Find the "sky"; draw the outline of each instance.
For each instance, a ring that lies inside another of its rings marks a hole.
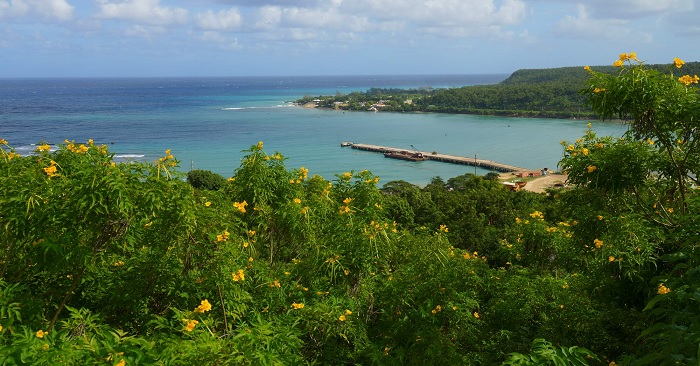
[[[252,76],[325,75],[480,74],[508,74],[518,69],[612,64],[620,53],[636,52],[640,60],[650,63],[670,63],[676,56],[686,61],[700,61],[700,0],[287,0],[0,0],[0,77]]]

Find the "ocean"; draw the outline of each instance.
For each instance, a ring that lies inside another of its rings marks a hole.
[[[474,167],[430,161],[412,162],[384,158],[381,154],[340,147],[344,141],[426,151],[485,159],[535,170],[546,168],[555,170],[563,152],[560,140],[572,141],[582,136],[589,121],[417,113],[355,112],[314,109],[295,106],[289,103],[304,96],[344,94],[373,87],[410,88],[428,87],[439,88],[498,83],[509,75],[406,75],[400,76],[231,77],[213,78],[132,78],[0,79],[0,136],[23,155],[29,154],[39,142],[58,144],[67,139],[82,142],[92,139],[99,144],[107,144],[118,161],[155,161],[168,148],[180,162],[180,170],[207,169],[229,178],[239,166],[244,150],[262,140],[267,153],[279,152],[285,156],[288,169],[305,166],[311,175],[318,174],[330,180],[347,171],[369,170],[380,178],[380,185],[393,180],[403,180],[423,186],[436,176],[446,179],[475,171]],[[592,121],[593,127],[598,135],[620,136],[628,129],[620,123]],[[485,175],[489,171],[477,168],[476,174]]]

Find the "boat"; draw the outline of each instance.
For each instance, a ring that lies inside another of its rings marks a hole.
[[[340,146],[342,147],[346,147],[351,146],[354,144],[351,142],[341,142]]]
[[[428,157],[419,152],[399,151],[384,151],[384,157],[389,158],[405,160],[412,161],[421,161],[428,160]]]

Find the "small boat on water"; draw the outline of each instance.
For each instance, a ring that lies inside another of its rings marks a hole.
[[[428,160],[428,157],[424,156],[421,152],[398,151],[384,151],[384,157],[389,158],[405,160],[412,161],[421,161]]]

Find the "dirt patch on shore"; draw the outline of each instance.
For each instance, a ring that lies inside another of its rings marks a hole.
[[[545,176],[530,178],[516,179],[512,173],[505,173],[501,174],[501,181],[523,181],[527,182],[525,186],[522,189],[532,192],[539,193],[544,193],[546,189],[552,188],[563,187],[568,177],[566,174],[561,174],[551,173]]]

